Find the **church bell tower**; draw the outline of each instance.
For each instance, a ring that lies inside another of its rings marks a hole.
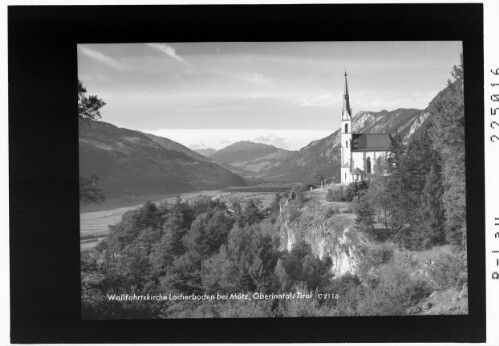
[[[348,88],[347,81],[347,74],[345,69],[345,82],[343,100],[343,106],[341,114],[341,136],[340,134],[341,142],[341,183],[343,184],[351,182],[351,152],[352,130],[351,110],[349,100]]]

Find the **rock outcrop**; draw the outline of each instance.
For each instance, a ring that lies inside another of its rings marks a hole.
[[[313,253],[322,260],[326,256],[330,257],[332,261],[332,274],[337,277],[347,274],[356,274],[357,269],[363,257],[364,250],[369,246],[369,241],[359,232],[353,227],[354,221],[354,214],[348,213],[340,212],[326,219],[322,216],[320,203],[308,203],[300,208],[296,202],[292,201],[283,207],[280,219],[281,223],[281,248],[291,251],[294,245],[300,241],[304,241],[310,244]]]

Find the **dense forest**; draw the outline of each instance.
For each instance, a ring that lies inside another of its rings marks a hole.
[[[394,136],[390,150],[391,154],[386,167],[389,174],[385,177],[380,170],[370,179],[369,184],[359,184],[356,188],[358,196],[357,202],[358,226],[376,232],[373,227],[375,213],[384,213],[385,231],[389,231],[399,244],[412,249],[427,249],[433,246],[448,243],[462,250],[466,249],[465,155],[463,72],[462,65],[453,67],[454,82],[449,81],[447,88],[438,94],[430,104],[429,109],[431,116],[428,121],[407,143],[403,143],[398,135]]]
[[[142,319],[165,318],[336,316],[355,315],[404,315],[421,313],[418,305],[436,292],[450,290],[455,293],[449,307],[436,313],[467,313],[467,283],[464,130],[463,71],[462,64],[453,68],[453,78],[431,103],[429,119],[407,143],[394,136],[389,160],[367,181],[331,189],[327,194],[327,200],[349,202],[355,217],[355,229],[370,239],[372,246],[362,249],[362,260],[355,273],[335,276],[331,273],[332,259],[326,255],[319,257],[305,240],[297,241],[290,250],[282,245],[281,230],[284,217],[299,217],[301,208],[307,203],[307,186],[295,190],[296,198],[289,200],[288,213],[281,214],[283,196],[277,194],[272,204],[265,209],[257,199],[229,205],[217,199],[201,196],[192,201],[178,199],[172,203],[147,203],[137,209],[126,212],[120,222],[110,227],[110,235],[90,251],[82,252],[81,263],[82,291],[82,318],[87,319]],[[425,271],[423,276],[413,275],[407,265],[395,255],[403,253],[417,254],[441,246],[447,246],[452,250],[442,253]],[[170,299],[121,299],[122,295],[150,296],[166,295]],[[329,218],[340,211],[332,210],[323,218]]]

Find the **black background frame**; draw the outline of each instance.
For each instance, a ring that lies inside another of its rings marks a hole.
[[[485,260],[483,114],[483,6],[479,4],[394,4],[332,5],[313,5],[59,6],[12,6],[8,8],[10,228],[11,289],[11,342],[16,343],[77,343],[230,342],[480,342],[485,340]],[[458,40],[463,42],[465,83],[467,206],[469,276],[469,316],[344,317],[324,318],[208,319],[88,321],[80,320],[80,284],[77,91],[77,43],[280,41],[427,41]]]

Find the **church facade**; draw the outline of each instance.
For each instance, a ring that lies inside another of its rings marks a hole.
[[[388,157],[392,139],[391,135],[386,133],[373,134],[355,133],[352,132],[352,112],[350,106],[346,70],[345,72],[345,85],[343,99],[343,105],[341,115],[341,133],[340,137],[341,143],[341,184],[347,184],[357,181],[369,179],[369,176],[374,173],[377,166],[382,164]]]

